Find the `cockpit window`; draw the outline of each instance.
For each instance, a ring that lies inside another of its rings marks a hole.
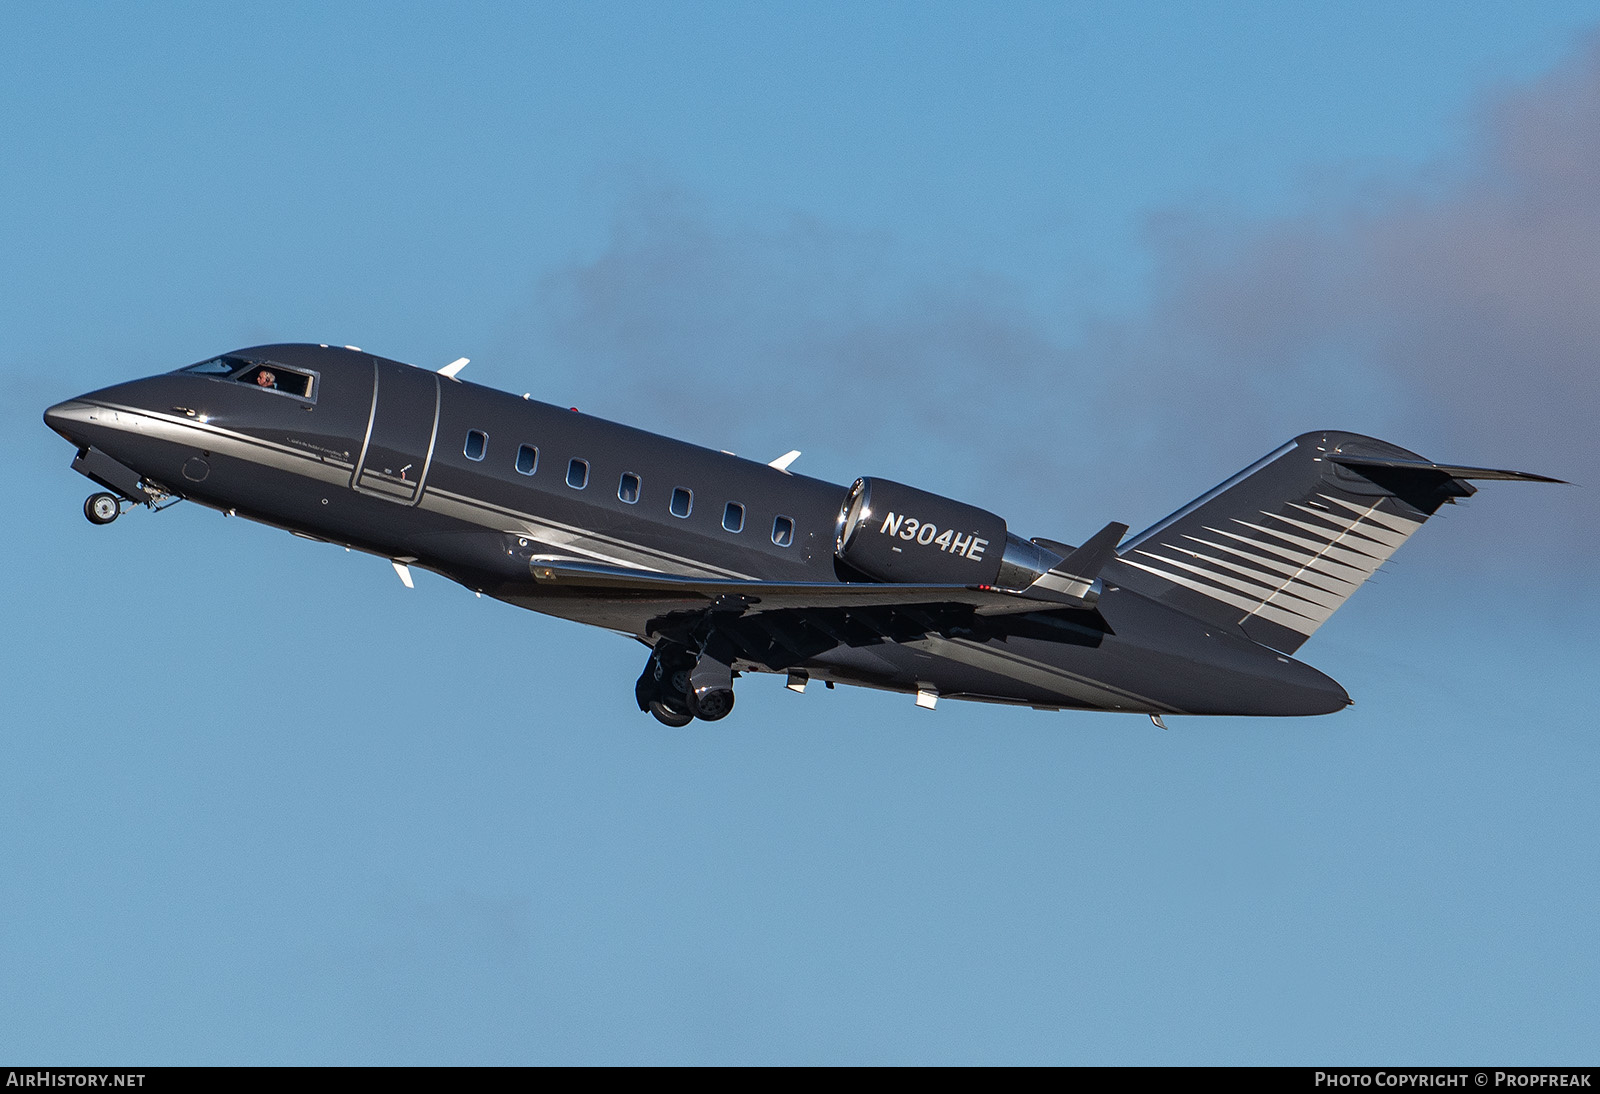
[[[238,357],[225,355],[178,370],[181,372],[230,380],[268,390],[273,390],[305,399],[313,398],[314,375],[287,368],[269,361],[251,361]]]
[[[287,369],[269,362],[255,365],[236,377],[235,381],[268,390],[280,391],[302,398],[309,398],[312,384],[311,375]]]

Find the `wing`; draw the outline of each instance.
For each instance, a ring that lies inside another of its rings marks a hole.
[[[534,562],[532,595],[502,596],[514,602],[634,634],[682,638],[710,625],[734,641],[742,658],[779,671],[835,647],[906,641],[930,634],[992,637],[1044,627],[1071,632],[1070,641],[1090,641],[1109,630],[1091,607],[1062,605],[1056,598],[1038,599],[986,586],[867,583],[784,583],[683,576],[568,560]],[[1056,617],[1046,622],[1033,618],[1042,614]]]

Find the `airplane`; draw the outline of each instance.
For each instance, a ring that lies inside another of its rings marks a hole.
[[[416,566],[507,603],[634,637],[650,649],[633,695],[639,708],[672,728],[724,718],[733,708],[735,680],[746,673],[779,673],[796,692],[816,680],[903,692],[928,709],[944,698],[1061,709],[1165,715],[1301,716],[1338,712],[1351,702],[1341,685],[1292,655],[1439,507],[1476,493],[1471,480],[1561,482],[1538,474],[1434,463],[1408,450],[1354,432],[1305,432],[1137,536],[1114,521],[1079,545],[1017,535],[991,511],[884,478],[861,477],[848,488],[792,472],[795,450],[764,464],[461,380],[465,357],[432,371],[345,346],[281,343],[248,348],[69,399],[47,409],[44,422],[78,449],[71,466],[101,487],[83,505],[89,521],[105,526],[138,504],[157,510],[183,500],[387,559],[408,588]]]

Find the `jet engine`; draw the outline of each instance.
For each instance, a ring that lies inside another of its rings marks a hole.
[[[994,584],[1008,537],[1005,520],[985,510],[885,479],[861,478],[854,483],[841,508],[836,535],[836,557],[862,573],[882,581],[907,583]]]
[[[1083,579],[1067,572],[1053,572],[1074,549],[1065,545],[1028,541],[1008,531],[1004,519],[986,510],[885,479],[859,478],[845,499],[838,517],[835,556],[862,574],[889,583],[988,585],[1051,598],[1093,602],[1093,573]],[[1107,554],[1126,531],[1125,525],[1115,525],[1094,537],[1092,555]],[[1105,559],[1093,562],[1079,550],[1074,560],[1098,571]]]

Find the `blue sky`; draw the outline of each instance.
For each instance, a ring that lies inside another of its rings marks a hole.
[[[697,1062],[1530,1063],[1594,1059],[1600,964],[1592,934],[1600,881],[1589,674],[1596,659],[1592,414],[1600,244],[1600,8],[1554,4],[1126,5],[39,6],[10,12],[0,44],[0,443],[12,479],[0,607],[8,680],[0,701],[0,1058],[27,1063]],[[1351,711],[1315,720],[1140,719],[911,702],[851,688],[793,696],[775,679],[747,678],[730,720],[669,733],[632,708],[637,644],[482,600],[427,574],[407,593],[384,564],[186,506],[91,528],[67,448],[39,422],[43,406],[81,391],[273,339],[349,343],[426,366],[469,355],[473,379],[763,458],[797,447],[811,475],[896,477],[997,509],[1022,533],[1074,540],[1115,519],[1145,525],[1306,428],[1358,428],[1445,460],[1505,465],[1576,480],[1565,488],[1494,485],[1419,536],[1301,652],[1355,696]]]

